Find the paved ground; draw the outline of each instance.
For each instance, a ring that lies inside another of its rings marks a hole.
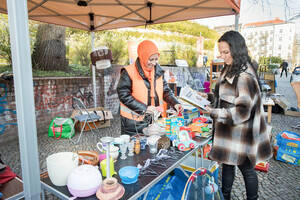
[[[284,163],[277,161],[272,158],[269,162],[270,164],[270,168],[268,173],[258,172],[259,182],[259,192],[260,200],[295,200],[300,199],[300,167]],[[38,142],[40,166],[41,172],[46,171],[46,165],[45,161],[47,156],[55,152],[79,150],[96,150],[96,144],[102,136],[109,135],[115,136],[120,134],[119,118],[117,116],[112,122],[111,127],[103,129],[101,129],[100,134],[84,133],[80,144],[75,146],[67,140],[56,140],[52,138],[48,138],[46,133],[38,135]],[[14,141],[7,144],[0,144],[0,152],[3,156],[3,160],[18,174],[21,175],[21,169],[19,149],[18,141]],[[300,122],[299,117],[293,117],[280,114],[272,114],[272,120],[271,124],[273,128],[272,133],[273,136],[282,131],[287,130],[296,132],[300,132],[300,131],[290,127]],[[289,78],[280,78],[277,74],[276,78],[278,83],[277,93],[284,94],[285,102],[290,106],[296,107],[297,103],[295,94],[292,89],[289,83]],[[237,175],[233,186],[232,197],[233,200],[241,200],[245,199],[245,189],[241,174],[237,169]],[[56,199],[51,195],[47,195],[47,199]],[[79,136],[77,135],[75,139]]]

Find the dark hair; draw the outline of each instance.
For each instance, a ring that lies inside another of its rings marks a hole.
[[[219,42],[225,42],[229,45],[230,49],[230,51],[233,61],[232,66],[228,72],[227,75],[230,77],[234,76],[238,76],[239,74],[247,69],[247,63],[248,63],[252,65],[251,59],[248,53],[248,49],[246,45],[245,40],[242,35],[238,32],[234,31],[228,31],[223,34],[218,41]]]

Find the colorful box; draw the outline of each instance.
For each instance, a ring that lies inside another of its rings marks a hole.
[[[180,130],[180,127],[184,126],[184,118],[182,117],[173,117],[171,118],[166,118],[166,135],[169,136],[174,136],[178,134]]]
[[[185,125],[187,125],[193,122],[191,121],[196,118],[200,117],[200,112],[198,108],[194,108],[190,110],[186,109],[184,109],[183,112],[184,121]]]

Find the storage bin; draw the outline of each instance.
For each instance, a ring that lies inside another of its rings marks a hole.
[[[276,137],[276,141],[275,144],[278,148],[276,158],[277,160],[289,163],[295,165],[300,165],[300,134],[293,132],[287,131],[283,131],[279,133],[278,133]]]

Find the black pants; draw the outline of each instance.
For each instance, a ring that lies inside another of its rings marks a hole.
[[[287,68],[283,68],[281,72],[280,78],[281,77],[282,77],[283,72],[285,71],[286,76],[287,78]]]
[[[253,167],[249,160],[250,159],[246,159],[244,163],[240,165],[238,165],[238,167],[241,172],[243,176],[246,188],[247,200],[257,200],[258,198],[258,180],[256,172],[254,169],[254,165]],[[225,200],[229,200],[232,187],[235,175],[235,167],[236,166],[232,165],[223,164],[222,175],[222,192]]]

